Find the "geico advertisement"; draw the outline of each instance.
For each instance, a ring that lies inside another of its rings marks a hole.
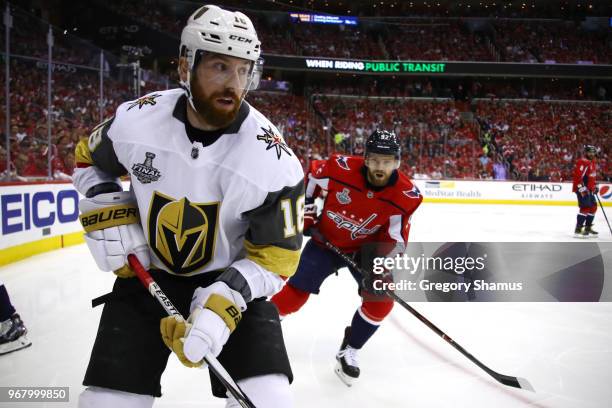
[[[572,191],[572,183],[566,183],[503,181],[466,181],[444,180],[414,180],[426,199],[453,199],[480,200],[484,201],[493,200],[532,201],[566,202],[575,200],[575,195]]]
[[[36,185],[0,186],[0,249],[9,247],[49,237],[78,231],[82,229],[78,221],[78,209],[79,193],[69,184],[41,184]]]

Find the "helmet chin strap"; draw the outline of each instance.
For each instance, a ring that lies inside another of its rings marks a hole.
[[[198,112],[193,102],[193,96],[190,84],[192,71],[195,65],[195,56],[190,52],[187,47],[185,50],[185,56],[187,60],[188,68],[187,73],[187,77],[186,81],[180,80],[180,70],[179,73],[179,82],[180,86],[184,91],[189,103],[195,112]]]
[[[193,96],[190,88],[191,70],[191,68],[187,73],[187,80],[185,81],[180,80],[179,82],[181,87],[184,91],[189,103],[196,113],[198,111],[197,110],[194,105],[193,100]]]

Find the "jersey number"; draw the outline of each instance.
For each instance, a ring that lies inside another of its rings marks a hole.
[[[281,209],[283,213],[284,223],[284,237],[286,238],[291,237],[296,235],[296,223],[297,225],[297,232],[302,233],[304,225],[304,213],[305,197],[304,195],[300,195],[295,202],[296,215],[297,215],[295,224],[294,221],[293,212],[291,199],[285,199],[281,201]]]
[[[105,120],[101,123],[95,127],[88,140],[88,145],[90,152],[94,151],[102,141],[102,134],[104,129],[108,122],[115,118],[111,117]]]

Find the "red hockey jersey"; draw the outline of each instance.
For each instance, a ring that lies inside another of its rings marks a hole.
[[[405,175],[398,171],[387,186],[382,188],[374,188],[367,183],[363,157],[338,155],[334,154],[327,160],[312,161],[307,177],[306,198],[311,200],[321,192],[326,193],[325,203],[316,228],[328,240],[346,253],[357,252],[363,244],[379,242],[405,246],[408,241],[411,216],[422,202],[423,198],[419,190]]]
[[[577,192],[578,189],[578,185],[582,185],[586,186],[589,191],[594,191],[596,182],[596,171],[597,169],[595,160],[590,160],[584,157],[577,160],[576,165],[574,169],[573,180],[573,192]]]

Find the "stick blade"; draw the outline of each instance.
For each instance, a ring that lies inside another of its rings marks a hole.
[[[502,384],[516,388],[524,389],[532,392],[536,392],[533,387],[528,380],[519,377],[515,377],[499,374],[496,379]]]
[[[522,389],[529,390],[527,391],[535,392],[535,390],[534,388],[528,380],[524,378],[517,377],[517,381],[518,381]]]

